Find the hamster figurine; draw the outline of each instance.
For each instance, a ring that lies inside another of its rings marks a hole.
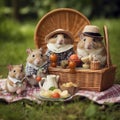
[[[47,71],[47,64],[45,63],[46,61],[46,57],[43,53],[42,48],[39,49],[33,49],[35,50],[27,49],[26,51],[28,54],[26,66],[25,71],[26,75],[28,79],[28,83],[33,86],[36,85],[38,85],[38,81],[37,83],[36,78],[37,76],[39,71],[40,76],[43,77],[44,76],[46,71]],[[40,73],[41,70],[41,75]]]
[[[45,39],[47,43],[47,47],[48,49],[46,53],[46,54],[48,58],[48,60],[51,53],[56,53],[58,58],[57,61],[57,65],[60,65],[60,63],[62,60],[66,60],[74,53],[73,46],[73,37],[70,32],[67,31],[62,29],[58,29],[48,34]]]
[[[102,41],[103,38],[99,32],[99,28],[97,26],[91,25],[86,25],[84,29],[83,30],[82,34],[80,35],[80,39],[81,39],[78,43],[77,48],[77,52],[78,56],[81,60],[85,58],[85,59],[88,58],[90,63],[90,61],[100,61],[101,66],[105,66],[106,62],[106,50]]]
[[[24,69],[22,64],[20,65],[9,65],[8,67],[9,71],[7,80],[6,81],[6,90],[11,93],[15,93],[19,94],[26,89],[26,82],[27,84],[25,77]]]

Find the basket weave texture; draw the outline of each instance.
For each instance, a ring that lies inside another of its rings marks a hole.
[[[81,89],[86,90],[101,91],[105,90],[112,86],[114,82],[115,77],[115,73],[116,67],[114,66],[112,66],[108,68],[107,67],[103,69],[99,70],[95,70],[83,69],[77,69],[75,73],[70,73],[70,70],[69,69],[55,68],[49,67],[50,74],[55,74],[60,76],[60,80],[59,83],[60,85],[64,83],[71,82],[75,83],[76,85],[77,83],[78,88]]]
[[[113,85],[115,77],[116,66],[112,65],[110,57],[109,48],[109,44],[108,37],[107,28],[108,27],[104,26],[104,32],[105,44],[107,55],[107,66],[104,68],[99,70],[81,69],[76,69],[74,74],[72,73],[70,73],[70,69],[55,68],[49,67],[49,73],[51,74],[55,74],[60,76],[60,79],[59,84],[62,84],[68,82],[72,82],[77,84],[79,89],[91,90],[98,91],[102,91],[107,89]],[[79,32],[82,32],[84,26],[90,24],[89,20],[82,14],[79,12],[75,10],[66,8],[64,8],[60,9],[54,10],[46,14],[38,23],[35,30],[34,39],[36,47],[38,48],[42,47],[46,52],[47,47],[46,46],[45,36],[49,34],[51,32],[55,30],[60,28],[65,30],[70,31],[74,38],[74,43],[75,49],[76,51],[76,46],[79,40]]]
[[[61,9],[56,9],[48,13],[44,16],[42,18],[38,23],[36,27],[36,29],[34,35],[34,39],[36,47],[38,48],[42,47],[45,51],[47,49],[46,46],[45,36],[49,34],[51,32],[57,29],[63,29],[68,31],[73,35],[74,41],[74,45],[76,49],[76,45],[79,40],[79,35],[77,34],[83,30],[84,26],[90,24],[89,20],[82,14],[79,12],[75,10],[66,8],[59,8]]]

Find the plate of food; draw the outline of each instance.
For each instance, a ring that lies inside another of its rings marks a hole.
[[[70,97],[72,96],[67,92],[69,91],[66,90],[62,91],[59,89],[56,89],[52,90],[41,90],[38,96],[38,99],[48,101],[63,101],[69,98]]]

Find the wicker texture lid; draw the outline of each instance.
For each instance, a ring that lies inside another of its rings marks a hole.
[[[44,16],[42,18],[38,23],[35,30],[34,37],[35,44],[37,48],[38,48],[42,47],[45,51],[47,47],[46,48],[46,43],[45,39],[46,35],[47,35],[53,31],[57,29],[63,29],[70,32],[72,35],[74,39],[74,44],[76,48],[76,45],[79,40],[78,32],[82,32],[82,31],[85,26],[90,24],[89,20],[82,14],[79,12],[73,9],[65,8],[58,8],[60,9],[56,9],[48,13]]]

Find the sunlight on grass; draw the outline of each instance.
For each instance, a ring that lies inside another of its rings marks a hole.
[[[6,67],[7,69],[7,65],[12,64],[25,64],[27,55],[26,53],[26,49],[29,48],[35,48],[34,42],[33,37],[34,39],[34,33],[35,25],[34,25],[30,23],[26,23],[20,24],[17,23],[13,26],[15,27],[12,27],[14,23],[11,20],[10,23],[11,28],[12,28],[10,33],[14,33],[12,32],[17,31],[16,33],[11,35],[12,34],[6,34],[2,31],[3,32],[2,35],[4,37],[1,37],[0,44],[0,51],[3,51],[1,52],[0,52],[0,56],[2,56],[0,60],[0,76],[1,74],[5,77],[6,77],[8,69],[7,71]],[[8,31],[10,31],[10,27],[6,27],[8,28],[4,28]],[[8,24],[5,20],[6,25],[7,24],[6,26],[8,26],[9,22],[8,20]],[[15,36],[15,40],[13,39]],[[6,38],[7,36],[7,40]]]
[[[29,37],[32,37],[34,34],[33,35],[35,27],[36,26],[30,25],[30,22],[29,24],[25,24],[25,25],[20,27],[21,32],[25,35]]]

